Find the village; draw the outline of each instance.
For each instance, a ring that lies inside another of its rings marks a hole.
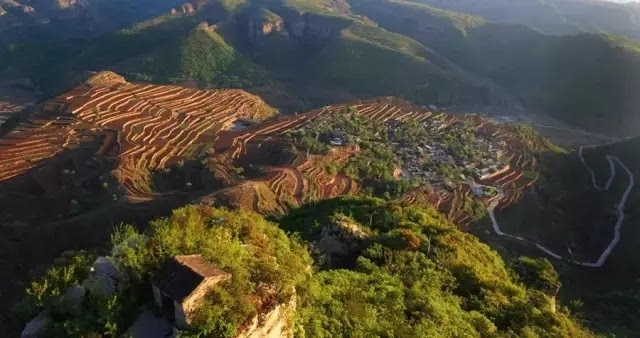
[[[383,123],[361,120],[356,111],[341,112],[332,118],[327,118],[305,126],[298,130],[298,137],[305,140],[306,148],[318,152],[322,152],[331,147],[352,146],[385,149],[395,155],[399,164],[393,175],[397,179],[407,180],[420,185],[428,185],[434,188],[452,189],[461,184],[467,184],[474,195],[479,198],[496,196],[497,192],[495,188],[481,185],[475,182],[509,168],[509,159],[501,155],[502,149],[506,146],[505,142],[478,133],[473,127],[462,121],[448,122],[441,114],[421,121],[399,121],[392,118]]]
[[[468,137],[470,152],[465,153],[452,149],[452,145],[443,140],[439,135],[468,135],[468,131],[463,124],[446,125],[441,119],[436,118],[421,122],[421,126],[427,134],[435,137],[419,138],[410,143],[404,142],[396,142],[394,146],[403,163],[400,176],[407,179],[418,179],[421,183],[430,185],[434,187],[444,187],[453,188],[455,184],[469,184],[472,192],[475,196],[492,196],[496,193],[495,189],[477,184],[475,180],[480,180],[497,172],[505,170],[508,166],[508,161],[500,156],[501,150],[505,145],[503,141],[488,138],[474,133],[472,137]],[[396,120],[386,123],[391,130],[398,128]]]

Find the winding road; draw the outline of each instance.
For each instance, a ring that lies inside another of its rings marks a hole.
[[[595,172],[587,163],[583,156],[583,149],[595,147],[593,146],[583,147],[579,149],[578,155],[585,169],[589,171],[593,187],[597,190],[602,191],[608,191],[616,175],[616,163],[625,170],[629,179],[629,183],[616,207],[617,213],[617,220],[614,229],[613,238],[611,241],[595,262],[584,262],[566,258],[539,244],[525,238],[508,234],[501,231],[495,215],[495,209],[503,198],[504,194],[502,190],[498,188],[499,194],[495,201],[490,204],[488,208],[489,215],[492,222],[493,228],[497,235],[511,238],[528,243],[533,245],[550,256],[559,259],[565,259],[578,265],[589,267],[602,267],[605,263],[612,252],[620,241],[620,231],[625,218],[624,211],[627,199],[635,183],[635,179],[633,174],[619,158],[611,155],[607,155],[610,170],[610,174],[608,179],[604,186],[599,186],[597,183]]]

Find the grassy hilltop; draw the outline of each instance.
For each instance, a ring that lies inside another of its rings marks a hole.
[[[287,306],[295,293],[296,300],[286,328],[299,337],[414,336],[556,336],[593,337],[562,309],[556,309],[554,296],[560,285],[553,267],[545,260],[521,259],[510,266],[493,251],[472,236],[459,231],[436,211],[429,208],[404,207],[374,199],[352,197],[322,202],[297,210],[274,225],[255,214],[192,206],[175,210],[171,217],[152,221],[144,235],[129,226],[122,226],[112,237],[109,259],[129,278],[111,295],[101,294],[98,288],[89,288],[86,295],[75,305],[59,295],[89,276],[93,252],[68,252],[42,277],[29,286],[27,295],[14,310],[26,319],[45,308],[55,319],[45,332],[51,337],[99,335],[115,336],[124,333],[135,318],[139,307],[152,307],[148,290],[151,278],[163,263],[176,254],[201,254],[210,262],[232,274],[232,279],[215,286],[197,308],[196,320],[190,328],[179,333],[188,336],[211,335],[218,337],[236,337],[253,317],[277,305]],[[324,255],[317,255],[313,269],[307,245],[320,242],[324,228],[340,233],[346,243],[356,243],[341,261],[331,260],[341,268],[324,264]],[[278,227],[302,233],[306,245],[296,236],[286,234]]]

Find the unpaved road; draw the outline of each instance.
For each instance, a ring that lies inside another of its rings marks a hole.
[[[624,212],[628,196],[635,184],[635,179],[633,174],[619,158],[611,155],[607,155],[610,171],[609,177],[604,186],[599,186],[597,183],[595,172],[587,163],[583,156],[583,149],[591,147],[580,147],[578,155],[584,167],[590,174],[593,188],[600,191],[608,191],[616,175],[616,164],[625,170],[629,180],[628,185],[621,197],[620,202],[616,205],[617,215],[617,219],[613,233],[613,238],[595,262],[590,262],[578,261],[564,257],[541,245],[525,238],[508,234],[501,231],[500,227],[495,215],[495,209],[504,196],[502,190],[498,188],[499,194],[495,201],[491,203],[488,209],[489,214],[494,230],[497,235],[511,238],[532,244],[550,256],[559,259],[565,259],[578,265],[590,267],[602,267],[619,242],[621,238],[620,232],[625,218]]]

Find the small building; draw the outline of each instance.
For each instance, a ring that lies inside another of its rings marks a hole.
[[[184,256],[177,256],[169,260],[161,269],[153,279],[152,286],[155,304],[175,320],[175,325],[179,328],[184,329],[191,323],[192,317],[200,302],[212,287],[221,282],[231,278],[231,274],[225,272],[209,263],[200,255],[188,255]]]

